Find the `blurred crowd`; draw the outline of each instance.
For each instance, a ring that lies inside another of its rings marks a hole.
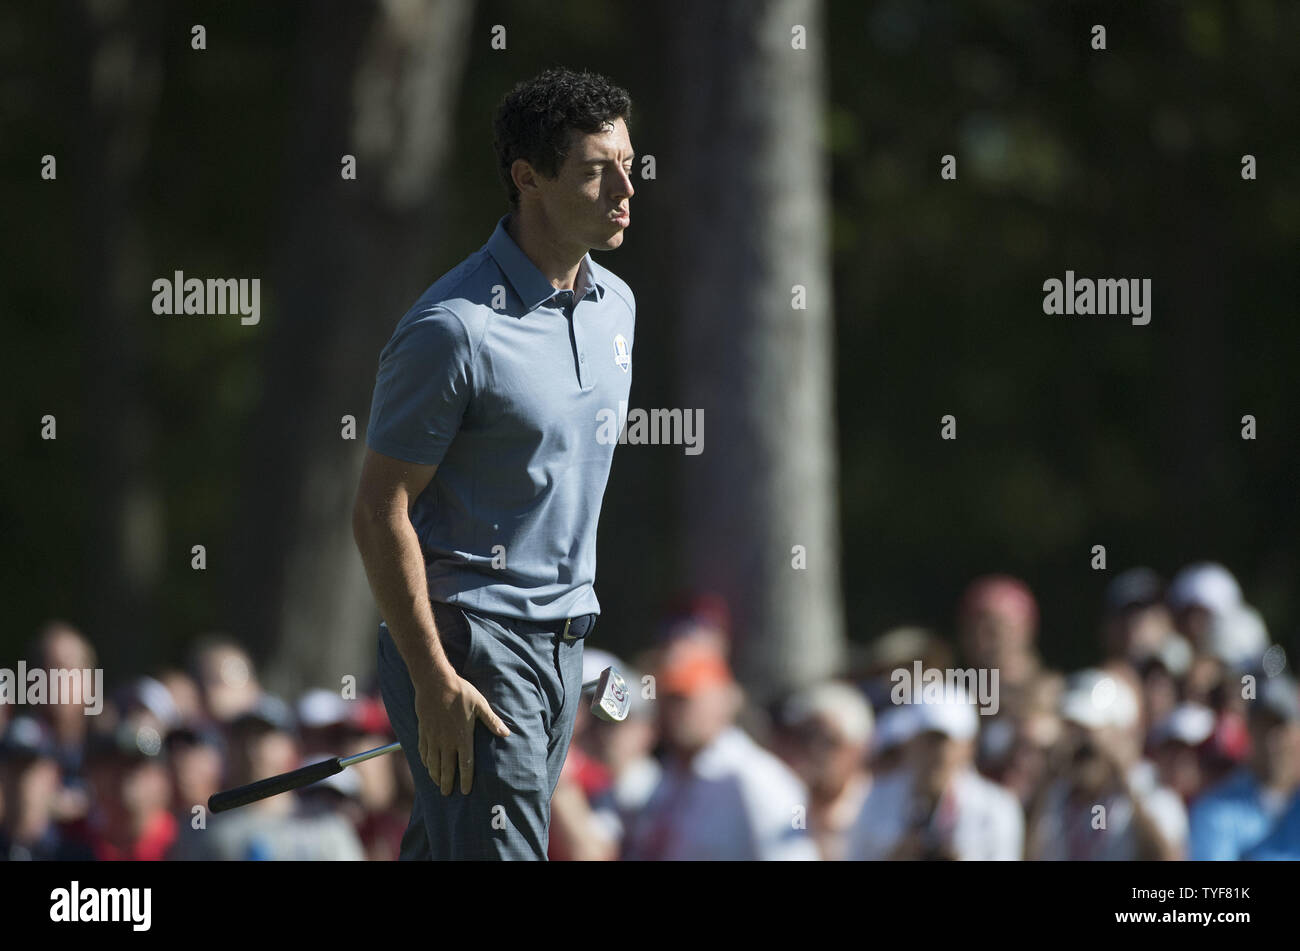
[[[912,626],[887,631],[860,650],[841,679],[811,685],[762,707],[750,701],[732,673],[730,618],[719,599],[696,598],[664,620],[657,643],[630,664],[588,644],[584,652],[585,681],[611,665],[623,672],[633,697],[629,717],[608,723],[581,709],[565,769],[552,801],[550,857],[561,860],[811,859],[1200,860],[1300,859],[1300,691],[1286,669],[1286,656],[1225,566],[1203,562],[1182,568],[1167,583],[1149,568],[1130,569],[1111,580],[1100,607],[1095,666],[1069,673],[1049,669],[1039,655],[1039,603],[1024,580],[999,575],[976,578],[960,597],[952,637]],[[317,688],[288,703],[263,689],[248,653],[233,639],[213,637],[196,644],[187,667],[160,671],[115,689],[99,716],[88,717],[80,704],[0,705],[0,859],[248,859],[395,860],[412,804],[412,781],[403,756],[377,756],[309,787],[213,816],[201,807],[212,793],[333,756],[368,750],[394,739],[376,691],[352,697]],[[53,622],[40,632],[26,658],[29,669],[95,668],[93,644],[67,623]],[[940,688],[912,693],[913,671],[934,671]],[[980,672],[997,672],[991,696],[974,688]]]

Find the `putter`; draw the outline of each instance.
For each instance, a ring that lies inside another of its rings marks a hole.
[[[223,812],[312,784],[336,774],[349,766],[402,749],[399,741],[345,757],[336,757],[212,795],[208,801],[208,810],[213,813]],[[614,667],[606,667],[597,679],[583,683],[582,691],[596,690],[590,709],[593,715],[608,722],[620,722],[626,719],[630,705],[630,695],[623,677]]]
[[[617,669],[611,666],[604,669],[595,681],[583,685],[584,692],[590,685],[596,689],[591,708],[592,714],[598,718],[610,722],[620,722],[626,719],[630,708],[631,697],[624,679]]]

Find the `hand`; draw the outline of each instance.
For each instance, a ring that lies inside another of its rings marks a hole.
[[[1131,764],[1129,756],[1123,744],[1123,737],[1113,730],[1099,731],[1097,735],[1097,749],[1106,769],[1109,787],[1120,792],[1130,792],[1129,773]]]
[[[415,708],[419,731],[419,755],[434,783],[445,797],[453,792],[456,767],[460,768],[462,793],[468,795],[471,789],[473,773],[474,728],[479,719],[498,737],[509,737],[510,731],[481,694],[471,683],[452,672],[449,677],[415,689]]]

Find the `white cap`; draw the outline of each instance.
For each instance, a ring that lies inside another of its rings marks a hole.
[[[1236,608],[1242,602],[1242,594],[1238,582],[1228,569],[1219,564],[1206,562],[1191,565],[1181,569],[1171,582],[1167,596],[1170,606],[1176,611],[1191,605],[1203,607],[1215,614],[1225,614]]]
[[[915,734],[933,731],[941,733],[955,740],[968,740],[974,737],[978,731],[978,716],[974,707],[961,691],[954,691],[952,695],[939,702],[925,702],[915,705]]]
[[[297,717],[299,725],[304,728],[320,728],[345,723],[349,720],[348,702],[334,692],[323,688],[315,688],[303,694],[297,702]]]
[[[168,729],[179,724],[182,718],[169,689],[161,682],[149,676],[142,676],[131,685],[128,691],[129,698],[147,710]]]
[[[1068,680],[1061,702],[1061,717],[1089,728],[1112,726],[1126,728],[1136,724],[1139,708],[1137,696],[1127,682],[1098,669],[1089,669],[1077,673]]]
[[[1142,651],[1132,656],[1134,664],[1140,666],[1151,661],[1156,661],[1163,665],[1168,672],[1175,676],[1181,676],[1189,670],[1193,659],[1193,652],[1186,639],[1172,631],[1167,632],[1160,645],[1154,649]]]
[[[1192,703],[1182,703],[1153,728],[1150,739],[1153,746],[1168,741],[1180,742],[1192,746],[1198,746],[1212,735],[1215,727],[1215,713],[1203,705]]]
[[[916,734],[916,720],[911,705],[890,705],[883,710],[877,718],[873,741],[873,752],[877,755],[884,753],[910,740]]]
[[[856,744],[865,744],[870,740],[873,724],[873,716],[870,706],[860,691],[849,685],[834,681],[828,681],[813,685],[797,692],[787,700],[782,711],[782,718],[788,726],[797,726],[816,716],[824,716],[839,728],[848,742]]]
[[[1207,648],[1212,655],[1233,667],[1250,668],[1262,663],[1263,656],[1269,645],[1269,638],[1266,627],[1259,612],[1249,605],[1242,604],[1222,614],[1216,614],[1209,628]]]

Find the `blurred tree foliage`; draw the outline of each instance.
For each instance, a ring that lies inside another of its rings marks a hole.
[[[1059,664],[1091,660],[1101,591],[1117,570],[1143,563],[1169,574],[1190,560],[1224,561],[1294,655],[1300,522],[1294,471],[1300,452],[1295,414],[1300,180],[1294,160],[1300,87],[1300,7],[1290,3],[1201,1],[1134,4],[939,3],[892,0],[876,4],[832,3],[830,139],[834,160],[845,586],[858,639],[906,619],[949,628],[960,588],[977,571],[1008,570],[1029,579],[1043,603],[1043,650]],[[1154,317],[1144,328],[1118,318],[1049,318],[1042,313],[1042,282],[1071,268],[1080,276],[1151,277]],[[959,422],[956,442],[938,440],[939,418],[951,412]],[[958,157],[958,180],[941,181],[938,168],[945,153]],[[1109,571],[1089,569],[1090,548],[1106,545]],[[1242,181],[1241,155],[1258,158],[1259,180]],[[1259,439],[1240,439],[1242,415],[1258,418]],[[1090,48],[1092,24],[1107,26],[1107,50]]]
[[[862,642],[903,620],[949,628],[960,587],[981,571],[1008,570],[1026,577],[1043,601],[1045,653],[1063,666],[1092,659],[1101,588],[1118,569],[1144,563],[1168,573],[1193,558],[1225,561],[1294,657],[1300,517],[1293,474],[1300,450],[1295,414],[1300,181],[1294,160],[1300,92],[1300,6],[1280,0],[1073,4],[830,0],[824,13],[830,51],[826,138],[833,160],[834,283],[844,594],[850,636]],[[148,73],[88,54],[81,2],[0,7],[0,311],[6,331],[0,520],[4,549],[0,659],[15,657],[43,617],[61,615],[85,626],[108,660],[136,670],[179,659],[194,634],[234,626],[248,447],[267,390],[265,347],[283,303],[264,280],[260,326],[227,319],[154,317],[148,283],[177,269],[201,275],[268,276],[284,182],[293,176],[288,67],[311,5],[206,2],[131,4],[123,25]],[[490,111],[512,84],[552,64],[592,67],[628,87],[636,103],[631,137],[638,154],[670,154],[676,108],[663,67],[669,26],[651,5],[573,0],[544,4],[478,2],[451,141],[444,212],[429,224],[438,250],[419,271],[392,274],[408,300],[485,240],[505,207],[491,153]],[[691,583],[680,571],[681,448],[641,446],[617,453],[600,529],[601,645],[626,652],[651,637],[664,603]],[[637,290],[639,323],[632,405],[679,406],[674,347],[680,286],[664,266],[676,215],[649,180],[638,185],[637,219],[622,250],[603,261]],[[1043,316],[1041,283],[1070,269],[1083,276],[1152,278],[1153,322]],[[115,131],[95,127],[91,79],[118,71],[145,94],[124,155],[95,152]],[[138,586],[111,612],[102,580],[123,570],[103,539],[106,498],[132,542]],[[112,158],[132,165],[103,202],[92,164]],[[39,180],[40,157],[59,156],[58,182]],[[1107,545],[1109,571],[1089,570],[1092,545]],[[190,50],[191,24],[208,26],[208,50]],[[207,544],[208,571],[190,570],[190,547]],[[1259,181],[1241,180],[1241,154],[1258,157]],[[1089,48],[1091,24],[1106,24],[1108,50]],[[942,155],[958,157],[957,181],[939,179]],[[58,417],[58,441],[39,439],[44,414]],[[958,440],[939,440],[939,419],[957,417]],[[1259,419],[1259,439],[1240,440],[1241,416]],[[489,48],[493,25],[508,27],[508,50]],[[111,472],[100,465],[106,437],[117,447]],[[392,327],[400,312],[356,314]],[[340,442],[339,467],[360,447]]]

